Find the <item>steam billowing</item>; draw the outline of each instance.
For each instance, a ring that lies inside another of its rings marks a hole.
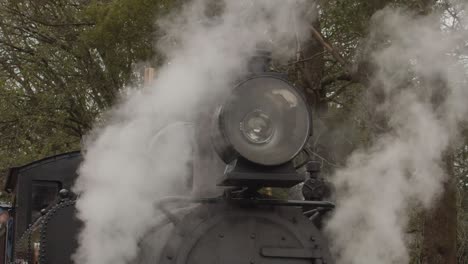
[[[80,246],[74,257],[76,264],[120,264],[131,263],[138,254],[138,242],[154,224],[158,212],[154,208],[155,201],[164,196],[182,194],[188,195],[190,191],[186,184],[190,173],[185,165],[191,160],[192,151],[190,147],[194,131],[198,129],[196,122],[198,116],[209,114],[206,106],[223,97],[234,81],[245,73],[247,61],[255,52],[258,46],[272,46],[277,57],[286,58],[295,54],[295,47],[308,36],[308,26],[313,18],[310,1],[279,1],[266,0],[214,1],[194,0],[179,11],[157,22],[167,35],[157,44],[161,51],[167,56],[169,63],[158,70],[157,77],[152,86],[142,90],[134,90],[109,114],[110,118],[103,128],[96,130],[90,140],[86,143],[85,158],[75,190],[82,194],[77,203],[80,218],[86,223],[80,237]],[[194,175],[199,187],[207,187],[216,183],[206,181],[200,184],[200,178]],[[173,122],[179,122],[168,127]]]
[[[207,115],[212,103],[221,100],[233,82],[245,73],[247,62],[259,46],[271,46],[275,55],[286,60],[295,54],[297,45],[309,37],[308,27],[314,18],[310,1],[258,0],[217,1],[195,0],[157,23],[166,33],[157,46],[170,62],[158,70],[157,77],[152,86],[141,90],[132,90],[112,112],[105,126],[97,130],[86,144],[85,158],[75,190],[81,193],[77,204],[80,218],[86,223],[80,237],[80,246],[74,257],[76,264],[120,264],[133,263],[138,253],[138,242],[155,223],[158,213],[154,208],[155,201],[168,195],[186,195],[191,192],[186,183],[190,173],[187,166],[194,150],[190,148],[200,115]],[[440,24],[451,20],[438,14],[420,17],[399,10],[385,9],[374,16],[368,44],[372,48],[377,41],[379,49],[370,51],[375,73],[371,86],[382,88],[385,100],[374,109],[387,115],[390,131],[380,136],[371,147],[360,150],[351,155],[345,167],[339,170],[333,179],[337,189],[338,208],[326,228],[339,258],[339,263],[381,264],[409,262],[404,232],[407,221],[406,210],[410,202],[429,207],[439,193],[444,179],[442,157],[449,145],[456,140],[460,122],[467,121],[468,109],[467,69],[457,53],[468,37],[467,31],[451,32]],[[197,188],[210,188],[215,182],[198,177],[204,172],[210,171],[209,167],[198,165],[199,171],[194,178]],[[195,157],[207,164],[211,164],[209,157]],[[460,20],[466,27],[468,22]]]
[[[453,19],[438,13],[420,18],[407,12],[387,8],[374,15],[368,44],[381,47],[371,52],[372,62],[376,67],[372,86],[383,90],[384,101],[373,109],[388,116],[390,131],[379,137],[371,147],[357,151],[348,160],[346,166],[338,171],[333,179],[337,189],[338,207],[327,227],[337,253],[339,263],[373,264],[408,263],[409,259],[405,239],[405,229],[407,222],[407,209],[410,204],[419,204],[429,208],[441,190],[441,185],[445,179],[443,156],[449,145],[456,141],[460,122],[468,121],[468,90],[466,60],[460,53],[466,45],[468,21],[459,21],[465,29],[457,31],[441,24],[459,23]]]

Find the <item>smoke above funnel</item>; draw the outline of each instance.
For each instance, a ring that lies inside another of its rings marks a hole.
[[[408,222],[408,209],[411,204],[430,208],[441,192],[442,184],[446,179],[443,158],[451,145],[456,143],[460,124],[468,120],[468,107],[467,56],[463,54],[463,49],[466,45],[468,22],[460,18],[458,29],[448,27],[454,21],[444,13],[436,13],[424,16],[398,9],[387,8],[373,15],[369,37],[366,41],[373,74],[370,89],[377,89],[381,96],[379,103],[371,106],[369,111],[374,111],[384,116],[386,131],[378,136],[370,147],[361,149],[352,154],[347,161],[345,166],[337,171],[333,177],[333,182],[337,190],[337,208],[327,227],[327,231],[332,241],[339,263],[374,264],[409,263],[409,258],[405,229]]]
[[[187,195],[191,192],[186,179],[192,175],[188,165],[193,158],[204,161],[205,166],[198,166],[202,171],[193,177],[198,189],[211,187],[215,182],[202,178],[214,166],[209,157],[193,157],[194,152],[192,148],[194,131],[205,133],[203,124],[197,122],[199,116],[210,114],[210,105],[219,102],[235,81],[246,73],[247,62],[260,45],[267,45],[277,58],[286,59],[295,54],[297,44],[309,38],[308,27],[313,19],[313,4],[309,1],[282,1],[262,0],[218,1],[213,10],[213,1],[195,0],[186,4],[179,10],[158,21],[158,27],[164,31],[164,35],[156,45],[169,62],[157,70],[157,77],[150,87],[142,89],[130,89],[120,104],[108,113],[107,121],[92,133],[85,144],[84,159],[75,188],[80,195],[77,202],[78,216],[85,224],[79,238],[79,248],[74,257],[75,263],[86,264],[119,264],[132,263],[138,255],[138,242],[155,223],[158,213],[153,204],[161,197],[173,195]]]

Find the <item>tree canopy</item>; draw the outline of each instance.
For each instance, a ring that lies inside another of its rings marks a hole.
[[[98,1],[76,0],[65,1],[45,0],[41,1],[27,0],[9,0],[0,2],[0,105],[0,152],[2,157],[0,164],[2,169],[36,159],[43,156],[79,148],[81,138],[88,132],[98,116],[115,102],[120,90],[138,79],[138,72],[134,71],[138,63],[155,61],[155,54],[152,43],[158,33],[153,27],[156,17],[177,1]]]

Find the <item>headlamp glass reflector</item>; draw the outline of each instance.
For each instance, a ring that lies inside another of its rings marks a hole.
[[[293,159],[303,147],[309,137],[310,129],[310,115],[306,102],[299,92],[289,83],[279,78],[265,75],[252,78],[240,84],[234,89],[230,99],[221,109],[219,122],[221,133],[226,139],[228,143],[238,154],[255,163],[266,165],[278,165]]]

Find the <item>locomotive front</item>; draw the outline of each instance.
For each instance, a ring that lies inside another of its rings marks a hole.
[[[250,63],[250,74],[233,88],[227,100],[220,105],[211,120],[211,135],[205,135],[209,140],[196,143],[211,146],[225,163],[225,170],[216,185],[224,187],[222,195],[196,197],[168,197],[156,202],[155,206],[161,213],[161,217],[140,242],[138,258],[131,263],[140,264],[160,263],[165,264],[202,264],[221,263],[225,264],[254,263],[270,264],[281,263],[303,263],[328,264],[333,263],[326,240],[316,225],[322,214],[334,208],[333,204],[322,200],[327,188],[318,176],[316,162],[302,163],[304,170],[298,170],[298,164],[292,160],[303,151],[312,132],[312,118],[310,110],[304,97],[287,79],[285,75],[269,71],[269,54],[259,53]],[[72,256],[78,246],[77,237],[83,225],[76,216],[75,201],[77,197],[65,189],[58,194],[59,187],[69,189],[77,176],[76,171],[81,161],[81,154],[77,152],[52,157],[11,170],[6,189],[16,193],[16,200],[23,204],[15,213],[14,257],[11,262],[50,264],[73,264]],[[22,189],[34,189],[35,182],[43,185],[45,180],[54,182],[50,192],[57,195],[56,201],[47,200],[47,208],[41,211],[41,216],[36,220],[32,219],[30,200]],[[259,191],[266,187],[288,188],[304,182],[302,191],[306,200],[294,200],[276,199]]]
[[[317,165],[312,161],[301,174],[293,160],[304,149],[309,138],[312,134],[312,119],[310,110],[304,97],[287,79],[285,75],[269,71],[269,57],[261,53],[253,58],[250,65],[250,74],[236,85],[228,98],[217,110],[212,120],[212,129],[211,141],[214,149],[226,164],[225,172],[217,185],[226,187],[222,196],[211,198],[198,198],[172,197],[161,201],[156,205],[164,215],[164,220],[148,234],[141,243],[141,253],[138,263],[201,263],[329,263],[333,263],[327,242],[313,221],[320,217],[322,213],[331,210],[335,205],[325,201],[314,191],[308,196],[309,200],[291,200],[275,199],[259,191],[265,187],[289,188],[305,181],[307,190],[317,190],[324,187],[312,184],[324,182],[317,180]]]

